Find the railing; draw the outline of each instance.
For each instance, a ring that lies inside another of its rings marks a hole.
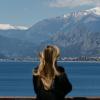
[[[32,97],[28,96],[30,97],[26,96],[18,96],[20,97],[16,96],[2,96],[1,95],[0,100],[35,100],[36,97]],[[65,100],[100,100],[100,97],[65,97]]]

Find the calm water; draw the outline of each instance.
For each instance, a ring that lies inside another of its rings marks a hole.
[[[35,95],[32,83],[32,69],[38,64],[37,62],[33,63],[27,62],[0,62],[0,96],[33,96]],[[70,93],[68,94],[71,96],[100,96],[100,63],[92,62],[87,62],[89,63],[83,62],[61,62],[58,64],[63,65],[68,75],[68,77],[73,86],[73,91]]]

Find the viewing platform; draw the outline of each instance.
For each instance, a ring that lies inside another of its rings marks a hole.
[[[35,100],[36,98],[37,97],[25,96],[0,96],[0,100]],[[65,100],[100,100],[100,97],[65,97]]]

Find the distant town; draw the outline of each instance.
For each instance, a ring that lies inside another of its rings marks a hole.
[[[37,57],[35,58],[28,56],[26,57],[0,57],[0,62],[30,62],[39,61],[39,59]],[[85,56],[81,56],[79,57],[62,57],[57,60],[60,61],[96,61],[100,62],[100,57],[89,57]]]
[[[63,61],[100,61],[100,57],[89,57],[85,56],[82,56],[78,57],[64,57],[60,59]]]

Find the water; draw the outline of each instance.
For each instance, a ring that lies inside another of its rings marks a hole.
[[[36,65],[37,67],[38,62],[30,63],[32,62],[0,62],[0,96],[35,96],[35,95],[32,82],[32,70]],[[71,93],[69,93],[69,96],[100,96],[100,63],[94,62],[59,62],[59,65],[63,66],[65,69],[69,79],[73,86],[73,89]]]

